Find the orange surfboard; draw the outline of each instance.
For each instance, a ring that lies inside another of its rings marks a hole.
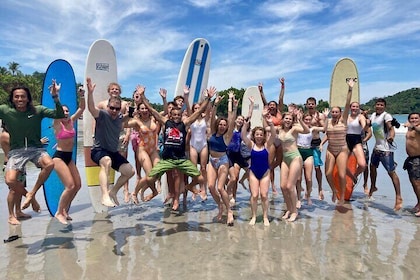
[[[354,183],[351,177],[347,174],[346,177],[346,184],[344,200],[350,200],[354,187]],[[340,195],[341,189],[339,183],[338,170],[336,165],[335,164],[333,171],[333,176],[334,188],[336,189],[337,195],[337,199],[340,199]],[[357,161],[355,156],[353,153],[349,156],[347,166],[348,172],[349,170],[351,174],[355,174],[357,167]]]

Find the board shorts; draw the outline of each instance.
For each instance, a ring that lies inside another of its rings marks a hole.
[[[404,163],[403,169],[406,170],[407,170],[409,177],[411,180],[420,180],[420,156],[416,156],[414,157],[407,157],[407,158]]]
[[[186,159],[161,159],[151,170],[148,175],[149,177],[160,178],[165,172],[169,170],[176,169],[188,176],[193,177],[199,176],[201,174],[199,170],[197,168],[190,160]]]
[[[49,156],[45,149],[43,148],[32,147],[24,148],[10,150],[8,156],[9,158],[5,170],[17,170],[25,174],[25,166],[29,161],[36,165],[36,167],[41,168],[41,166],[39,162],[41,158],[45,156]]]
[[[119,168],[124,164],[129,163],[126,158],[121,155],[118,151],[116,152],[111,152],[101,148],[93,148],[91,151],[91,158],[96,164],[100,165],[99,163],[102,158],[106,156],[110,157],[111,161],[111,166],[114,170],[119,171]]]
[[[390,151],[382,151],[376,150],[374,149],[371,156],[371,165],[375,166],[377,168],[379,167],[379,163],[383,163],[382,164],[387,171],[388,172],[394,172],[397,165],[394,161],[394,153]]]

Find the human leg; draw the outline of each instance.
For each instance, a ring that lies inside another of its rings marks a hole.
[[[259,185],[259,189],[260,193],[261,201],[263,212],[263,222],[265,226],[269,226],[270,224],[268,216],[269,203],[268,198],[268,192],[270,184],[270,179],[269,175],[266,175],[260,180]]]
[[[64,224],[68,224],[67,221],[66,212],[70,204],[73,197],[73,191],[75,188],[75,183],[73,177],[69,168],[65,162],[60,158],[53,158],[54,163],[54,167],[58,176],[63,184],[65,188],[60,197],[58,206],[57,211],[54,216],[60,223]]]
[[[311,195],[313,183],[312,183],[313,163],[313,157],[309,157],[305,160],[303,169],[306,185],[306,192],[305,196],[308,205],[312,205]]]
[[[117,194],[120,188],[133,176],[134,176],[135,172],[134,168],[132,167],[130,163],[124,163],[119,167],[118,172],[120,172],[120,175],[114,185],[109,191],[109,195],[117,206],[119,204],[117,197]]]
[[[257,209],[259,193],[260,192],[259,181],[252,172],[250,172],[249,181],[249,186],[251,194],[250,199],[250,204],[252,216],[250,221],[249,224],[251,225],[255,225],[257,213]]]
[[[333,171],[335,163],[335,158],[333,154],[327,150],[326,152],[325,169],[325,175],[328,183],[332,191],[332,201],[335,202],[336,200],[336,190],[334,186],[333,175]]]
[[[54,168],[54,163],[51,157],[45,152],[41,154],[40,154],[38,158],[37,167],[40,167],[41,169],[36,182],[32,190],[26,194],[26,198],[23,204],[22,205],[22,209],[26,209],[31,204],[33,199],[35,199],[35,196],[37,192],[42,186],[47,179]]]

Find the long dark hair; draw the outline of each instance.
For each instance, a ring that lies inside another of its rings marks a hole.
[[[28,105],[27,105],[29,109],[30,110],[35,114],[36,112],[33,102],[32,96],[30,92],[29,88],[21,86],[13,87],[9,95],[9,101],[12,107],[16,109],[15,105],[13,101],[13,96],[15,91],[18,90],[24,90],[27,96],[28,100]]]

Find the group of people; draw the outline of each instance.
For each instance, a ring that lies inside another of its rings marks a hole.
[[[224,97],[217,94],[216,88],[212,87],[204,91],[201,102],[193,105],[188,103],[189,87],[185,86],[183,94],[168,103],[165,89],[159,90],[165,107],[162,112],[155,111],[145,96],[145,86],[137,86],[133,94],[133,104],[121,100],[121,87],[113,82],[108,87],[109,99],[95,103],[93,96],[96,84],[87,77],[88,109],[95,120],[94,143],[91,152],[91,159],[100,166],[99,181],[102,193],[102,204],[111,208],[120,205],[116,194],[124,186],[124,201],[139,204],[138,194],[144,203],[152,199],[161,191],[160,179],[165,173],[168,178],[168,194],[164,202],[171,202],[173,211],[180,208],[180,196],[192,192],[193,199],[200,197],[204,202],[208,190],[218,206],[217,220],[221,221],[227,212],[226,225],[234,225],[233,207],[235,203],[238,183],[244,185],[246,179],[249,183],[251,214],[250,225],[256,224],[258,199],[261,199],[264,226],[269,226],[268,207],[268,195],[271,184],[273,195],[277,193],[274,175],[275,167],[280,166],[280,186],[286,206],[282,219],[293,223],[298,217],[298,210],[301,206],[302,181],[304,177],[306,188],[304,199],[311,205],[312,175],[315,170],[319,199],[323,200],[321,151],[326,143],[325,176],[332,191],[332,201],[341,206],[345,199],[346,176],[350,176],[356,184],[360,175],[364,173],[364,191],[370,198],[376,190],[377,167],[381,161],[392,180],[396,195],[395,210],[401,209],[402,203],[399,180],[395,170],[392,145],[395,133],[392,123],[392,116],[385,111],[386,103],[384,99],[377,99],[374,112],[368,119],[366,111],[360,110],[358,102],[351,102],[352,92],[356,79],[347,79],[348,91],[344,108],[337,107],[328,108],[321,112],[316,111],[316,100],[313,96],[307,99],[305,112],[294,104],[289,105],[287,111],[283,113],[285,82],[281,77],[279,100],[267,102],[261,83],[258,87],[265,106],[261,117],[263,126],[253,126],[250,122],[255,101],[250,97],[250,110],[247,116],[237,115],[239,101],[232,90],[228,94],[228,108],[227,117],[218,114],[217,108]],[[5,181],[9,188],[9,194],[7,198],[10,224],[19,224],[21,219],[31,217],[21,211],[31,205],[35,212],[41,211],[35,195],[54,168],[65,187],[55,217],[65,225],[71,218],[68,212],[71,203],[81,186],[80,174],[72,158],[72,151],[75,139],[74,122],[78,120],[85,108],[85,89],[79,88],[79,108],[71,115],[68,108],[59,102],[60,85],[53,80],[49,90],[55,102],[55,110],[40,105],[34,106],[29,90],[24,87],[13,88],[10,93],[9,104],[0,104],[0,116],[3,126],[1,142],[5,155]],[[403,167],[407,170],[418,201],[414,209],[415,215],[420,217],[420,117],[418,113],[411,113],[405,125],[408,129],[406,140],[407,159]],[[48,155],[43,147],[40,125],[44,117],[54,119],[54,129],[57,142],[56,151],[53,155]],[[31,191],[26,191],[25,166],[29,160],[42,169]],[[370,163],[371,188],[367,188],[369,153],[366,143],[373,134],[376,140]],[[355,174],[350,174],[346,164],[352,152],[358,161]],[[127,161],[127,150],[131,141],[135,157],[135,167]],[[108,179],[111,168],[121,174],[111,188]],[[134,189],[130,194],[128,182],[137,173],[137,178]],[[334,185],[333,170],[336,165],[338,170],[338,186]],[[239,178],[241,169],[245,169],[243,177]],[[146,196],[148,187],[152,191]],[[21,205],[22,195],[25,199]]]

